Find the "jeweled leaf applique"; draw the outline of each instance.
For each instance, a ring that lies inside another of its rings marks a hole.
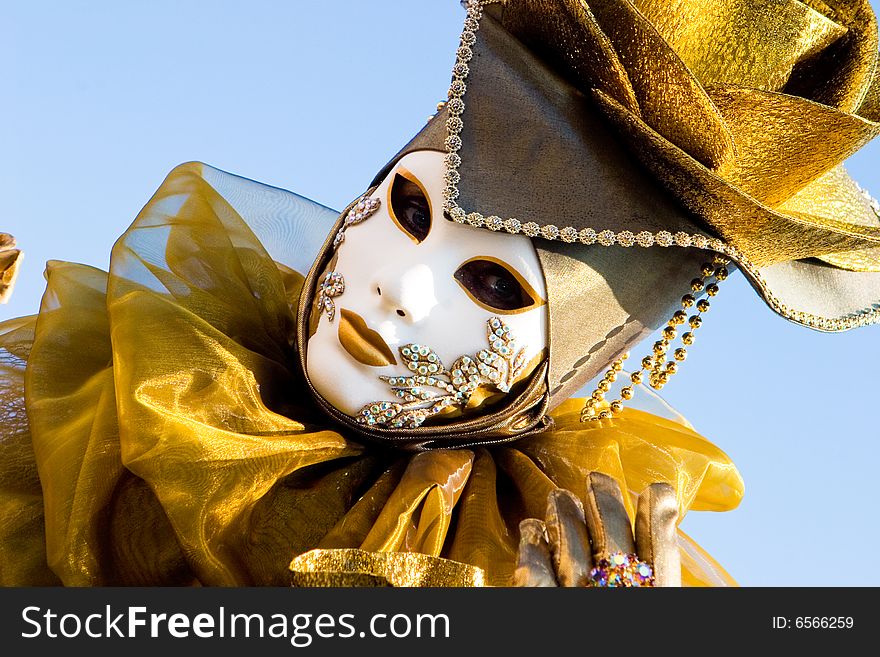
[[[378,198],[373,198],[362,196],[352,207],[346,215],[342,225],[334,238],[333,247],[335,249],[345,240],[345,231],[351,226],[361,223],[370,217],[379,209],[381,202]]]
[[[318,287],[318,310],[327,314],[328,320],[332,322],[335,316],[336,306],[333,298],[342,294],[345,289],[345,282],[341,273],[330,271],[325,274]]]
[[[466,406],[474,392],[481,386],[491,386],[501,392],[508,392],[525,366],[525,347],[520,348],[510,328],[497,316],[487,320],[487,347],[472,357],[465,355],[456,359],[451,368],[446,368],[438,355],[426,345],[407,344],[399,348],[399,352],[410,373],[402,376],[381,376],[394,393],[396,400],[374,402],[363,407],[356,418],[358,423],[369,427],[414,428],[421,426],[425,420],[451,407],[462,408]]]

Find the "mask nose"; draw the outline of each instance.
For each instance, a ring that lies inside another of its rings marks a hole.
[[[385,268],[377,274],[373,287],[382,308],[408,323],[416,323],[424,320],[438,303],[435,292],[434,274],[426,264],[418,264],[404,269],[394,268]]]

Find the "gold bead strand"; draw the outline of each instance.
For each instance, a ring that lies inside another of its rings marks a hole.
[[[610,388],[610,384],[614,382],[623,368],[624,361],[628,359],[630,355],[628,351],[619,358],[612,362],[592,394],[586,401],[580,417],[581,422],[611,418],[614,412],[619,412],[623,408],[621,400],[611,401],[607,409],[599,409],[605,402],[605,394]]]
[[[704,263],[701,268],[701,275],[691,282],[691,293],[685,294],[681,300],[682,309],[675,312],[662,331],[661,338],[653,345],[653,354],[642,358],[640,370],[630,374],[631,384],[620,389],[620,397],[607,404],[607,408],[600,409],[600,405],[606,404],[604,396],[622,369],[624,361],[630,356],[628,352],[612,363],[590,398],[586,400],[580,419],[585,422],[612,418],[622,410],[624,402],[634,397],[634,386],[647,383],[657,390],[661,389],[678,370],[678,364],[687,358],[687,348],[694,343],[694,332],[702,325],[702,315],[710,309],[710,302],[705,299],[697,299],[696,295],[702,292],[713,298],[718,292],[718,283],[728,277],[727,260],[717,255],[713,263]],[[678,333],[678,328],[687,322],[689,330],[681,335],[682,346],[673,350],[673,359],[666,362],[666,356]],[[689,317],[687,311],[695,307],[696,312]]]
[[[681,300],[682,309],[676,312],[663,332],[663,346],[662,355],[655,355],[653,368],[650,373],[648,383],[656,390],[662,389],[672,375],[676,374],[678,370],[678,364],[687,358],[687,350],[685,346],[677,348],[673,351],[673,360],[669,360],[664,363],[670,344],[677,336],[678,327],[686,323],[689,329],[681,337],[683,345],[689,346],[694,342],[694,331],[702,325],[702,314],[709,310],[710,305],[708,301],[704,299],[697,300],[695,295],[704,292],[710,296],[717,294],[718,287],[716,282],[709,282],[715,274],[716,268],[713,263],[704,263],[701,267],[701,275],[691,282],[691,292],[683,296]],[[696,305],[696,313],[688,317],[687,312]],[[657,352],[655,343],[655,354],[659,353]]]

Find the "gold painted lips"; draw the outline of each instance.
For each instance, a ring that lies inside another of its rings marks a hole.
[[[363,318],[349,309],[341,309],[338,331],[338,340],[347,353],[360,363],[369,366],[379,367],[396,364],[396,360],[390,348],[379,333],[369,328]]]

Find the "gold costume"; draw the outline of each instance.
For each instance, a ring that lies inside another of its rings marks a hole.
[[[178,166],[114,248],[109,274],[77,264],[50,262],[47,289],[39,315],[0,324],[0,412],[5,434],[0,451],[0,580],[7,585],[63,583],[67,585],[162,584],[244,585],[289,583],[291,559],[314,548],[362,548],[372,561],[395,560],[393,582],[439,585],[508,584],[514,567],[520,519],[541,514],[553,487],[582,490],[587,473],[597,469],[616,477],[624,490],[637,494],[653,481],[668,481],[676,489],[681,510],[731,510],[740,500],[744,484],[726,455],[683,424],[627,409],[620,418],[586,425],[579,422],[580,400],[570,400],[554,411],[554,429],[508,446],[405,454],[361,446],[356,436],[327,429],[302,380],[292,348],[295,307],[301,277],[279,269],[238,214],[201,176],[201,165]],[[680,534],[684,581],[692,586],[730,584],[732,579],[686,535]],[[329,571],[340,552],[308,555],[328,581],[337,582]],[[300,577],[309,564],[299,560],[293,568]],[[383,557],[388,552],[414,556]]]
[[[510,585],[516,568],[519,521],[543,517],[549,494],[560,487],[582,496],[590,472],[606,473],[619,483],[630,518],[635,517],[637,496],[658,481],[674,488],[680,518],[689,510],[732,510],[742,497],[743,483],[726,455],[682,422],[623,407],[633,388],[610,402],[598,386],[592,402],[568,398],[612,364],[611,381],[622,353],[658,328],[664,333],[630,380],[660,388],[674,374],[693,336],[706,300],[736,266],[773,311],[794,322],[829,333],[880,322],[880,206],[848,176],[841,163],[880,132],[877,24],[867,0],[470,0],[446,104],[375,180],[413,150],[443,151],[445,218],[476,228],[528,236],[535,248],[547,286],[549,353],[522,388],[476,431],[456,434],[465,420],[408,429],[364,428],[320,397],[303,373],[311,305],[334,258],[334,236],[348,221],[343,211],[307,272],[279,265],[207,166],[191,164],[176,168],[113,249],[109,273],[69,263],[51,263],[40,315],[0,324],[0,582],[7,584],[276,584]],[[678,534],[684,585],[732,585],[729,575],[682,532]],[[389,448],[396,445],[451,448],[411,453]]]

